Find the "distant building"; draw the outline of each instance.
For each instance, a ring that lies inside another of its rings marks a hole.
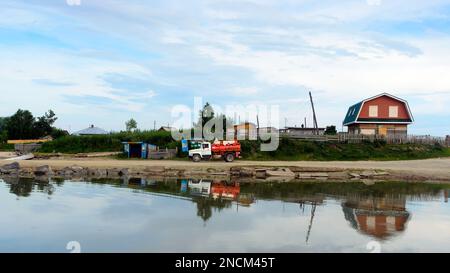
[[[243,139],[256,140],[257,138],[257,126],[253,123],[249,122],[245,122],[237,125],[234,125],[231,129],[227,129],[227,138],[231,138],[234,136],[235,139]]]
[[[73,133],[73,135],[80,136],[84,136],[101,135],[106,135],[110,133],[100,128],[96,127],[93,125],[92,125],[88,128],[84,129],[77,132]]]
[[[176,131],[176,128],[168,126],[163,126],[157,131],[162,131],[169,132]]]
[[[319,135],[324,135],[325,131],[325,128],[314,128],[294,127],[284,127],[286,128],[280,130],[280,133],[291,136],[300,136]]]
[[[277,128],[273,127],[260,127],[258,130],[260,135],[261,134],[275,134],[279,132],[279,130]]]
[[[348,132],[352,134],[375,135],[390,135],[407,136],[407,126],[413,122],[413,118],[407,101],[386,93],[381,94],[364,100],[350,107],[344,120],[343,125],[348,127]]]

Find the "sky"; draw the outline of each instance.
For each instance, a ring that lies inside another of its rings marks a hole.
[[[19,109],[29,109],[38,117],[49,109],[54,110],[59,118],[56,125],[71,132],[85,128],[92,124],[107,130],[125,130],[125,121],[134,117],[140,129],[153,129],[155,120],[158,127],[172,123],[175,119],[171,115],[174,106],[182,104],[192,108],[196,97],[224,108],[228,105],[279,105],[279,125],[300,126],[306,116],[308,125],[312,125],[312,113],[309,103],[308,91],[313,94],[319,126],[336,125],[339,131],[349,106],[369,97],[386,92],[407,100],[416,121],[410,127],[410,134],[442,136],[450,133],[450,0],[436,0],[352,0],[346,1],[282,0],[196,0],[184,1],[126,0],[2,0],[0,11],[0,116],[9,116]]]

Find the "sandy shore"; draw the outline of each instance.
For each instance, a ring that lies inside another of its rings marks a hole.
[[[62,169],[66,167],[78,166],[88,168],[97,168],[101,169],[114,168],[127,168],[135,171],[148,170],[154,168],[163,168],[171,170],[177,170],[198,172],[205,171],[211,172],[211,168],[214,172],[229,172],[232,167],[249,167],[253,168],[276,167],[284,167],[298,169],[303,169],[306,171],[327,171],[380,170],[393,173],[398,177],[417,177],[425,179],[450,181],[450,158],[404,161],[329,161],[325,162],[321,161],[248,161],[238,160],[232,163],[225,163],[222,161],[211,161],[195,163],[189,161],[175,160],[119,160],[100,158],[87,158],[73,159],[32,160],[19,162],[22,168],[33,168],[44,165],[48,165],[53,169]],[[0,159],[0,166],[4,161]]]

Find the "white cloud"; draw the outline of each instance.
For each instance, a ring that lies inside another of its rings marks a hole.
[[[7,28],[25,27],[72,46],[73,40],[85,41],[88,36],[92,44],[77,49],[78,57],[71,51],[47,52],[32,43],[29,49],[12,49],[6,46],[0,54],[2,92],[13,89],[16,94],[40,93],[66,108],[60,97],[67,93],[76,96],[96,96],[111,100],[112,111],[145,111],[145,106],[137,100],[135,95],[116,91],[99,76],[106,73],[115,73],[133,76],[153,77],[171,88],[166,92],[158,90],[158,98],[166,96],[166,102],[180,98],[170,93],[177,89],[185,95],[212,97],[229,92],[233,97],[258,95],[258,101],[267,102],[274,99],[267,95],[276,88],[278,101],[286,116],[298,117],[298,105],[289,102],[296,96],[282,88],[313,90],[317,99],[322,123],[340,124],[342,114],[351,103],[379,92],[390,92],[414,101],[414,112],[441,115],[448,113],[443,102],[447,100],[450,89],[450,56],[448,47],[450,36],[435,25],[427,25],[427,20],[449,20],[445,10],[448,1],[442,0],[421,1],[417,0],[382,1],[380,5],[368,5],[368,0],[335,1],[327,0],[319,4],[311,1],[215,1],[163,2],[128,1],[126,5],[122,1],[112,0],[106,5],[100,0],[82,2],[84,11],[63,5],[55,5],[53,1],[9,1],[0,12],[0,26]],[[41,79],[60,83],[75,82],[76,85],[46,87],[28,82],[32,79]],[[37,107],[43,107],[42,98],[28,101]],[[15,95],[10,94],[17,106],[24,102]],[[423,26],[423,33],[415,33],[417,24]],[[418,93],[431,96],[424,100]],[[95,48],[97,38],[99,46]]]
[[[20,108],[30,109],[37,115],[46,111],[51,108],[62,118],[58,121],[63,128],[68,129],[69,124],[77,128],[84,128],[90,121],[98,124],[98,120],[104,120],[111,119],[113,113],[117,111],[137,112],[143,111],[152,98],[156,96],[156,92],[152,90],[137,94],[129,91],[116,89],[103,80],[103,76],[112,73],[134,76],[149,77],[152,73],[146,68],[129,62],[88,59],[73,55],[56,52],[47,52],[42,50],[37,54],[31,50],[19,49],[15,50],[2,48],[0,55],[0,92],[2,96],[0,116],[8,116]],[[114,119],[102,122],[106,124],[114,124]],[[121,125],[111,126],[115,128]]]
[[[66,0],[67,5],[72,6],[80,6],[81,4],[81,0]]]
[[[230,90],[230,94],[234,95],[235,96],[245,96],[256,95],[258,92],[259,91],[258,88],[254,87],[235,87]]]

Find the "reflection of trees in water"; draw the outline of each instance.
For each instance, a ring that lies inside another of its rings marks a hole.
[[[450,188],[450,185],[422,183],[390,182],[381,182],[368,186],[360,182],[348,182],[344,183],[328,182],[290,182],[288,183],[241,183],[241,193],[253,193],[257,198],[266,199],[277,199],[281,200],[323,195],[328,196],[332,196],[341,199],[345,199],[349,197],[383,197],[390,196],[393,198],[399,198],[407,196],[408,200],[417,200],[424,201],[434,199],[442,195],[442,190]]]
[[[215,210],[220,212],[220,211],[224,209],[229,208],[232,206],[232,201],[228,200],[225,200],[221,198],[215,199],[207,197],[195,197],[191,200],[197,204],[197,216],[201,217],[205,222],[207,221],[211,218],[212,214],[212,209],[214,208]]]
[[[4,179],[5,183],[9,184],[10,192],[20,197],[29,197],[32,193],[37,191],[45,193],[49,195],[51,195],[54,193],[55,189],[53,185],[47,182],[38,182],[34,180],[30,179],[9,178],[11,179]]]
[[[448,201],[448,193],[449,185],[420,183],[385,182],[368,186],[360,182],[337,183],[333,182],[290,182],[278,183],[274,182],[264,183],[240,182],[240,195],[238,202],[242,201],[242,197],[251,196],[251,201],[245,202],[246,206],[251,204],[256,199],[278,200],[290,203],[298,203],[305,202],[320,206],[325,199],[330,197],[337,200],[341,200],[345,218],[355,229],[360,229],[357,216],[365,216],[364,213],[371,217],[396,217],[393,211],[405,212],[401,219],[397,216],[397,220],[407,219],[405,206],[407,200],[436,200],[437,197],[442,198],[443,191]],[[10,192],[18,196],[27,197],[31,195],[34,190],[52,195],[55,190],[55,186],[63,186],[64,179],[40,182],[30,179],[9,178],[4,180],[10,186]],[[220,198],[215,199],[207,196],[191,196],[191,200],[196,203],[198,216],[206,222],[213,216],[213,209],[219,212],[232,207],[233,201],[228,199]],[[181,180],[166,179],[150,183],[127,184],[126,187],[133,188],[149,192],[167,194],[175,196],[189,196],[188,192],[180,192]],[[92,183],[99,183],[117,186],[124,186],[120,180],[105,179],[107,180],[88,180]],[[309,232],[312,227],[312,216],[311,221]],[[230,182],[222,181],[225,185]],[[312,211],[311,216],[315,215]]]
[[[10,192],[16,194],[17,196],[24,197],[28,197],[33,190],[34,186],[32,181],[21,181],[19,182],[10,184]]]

